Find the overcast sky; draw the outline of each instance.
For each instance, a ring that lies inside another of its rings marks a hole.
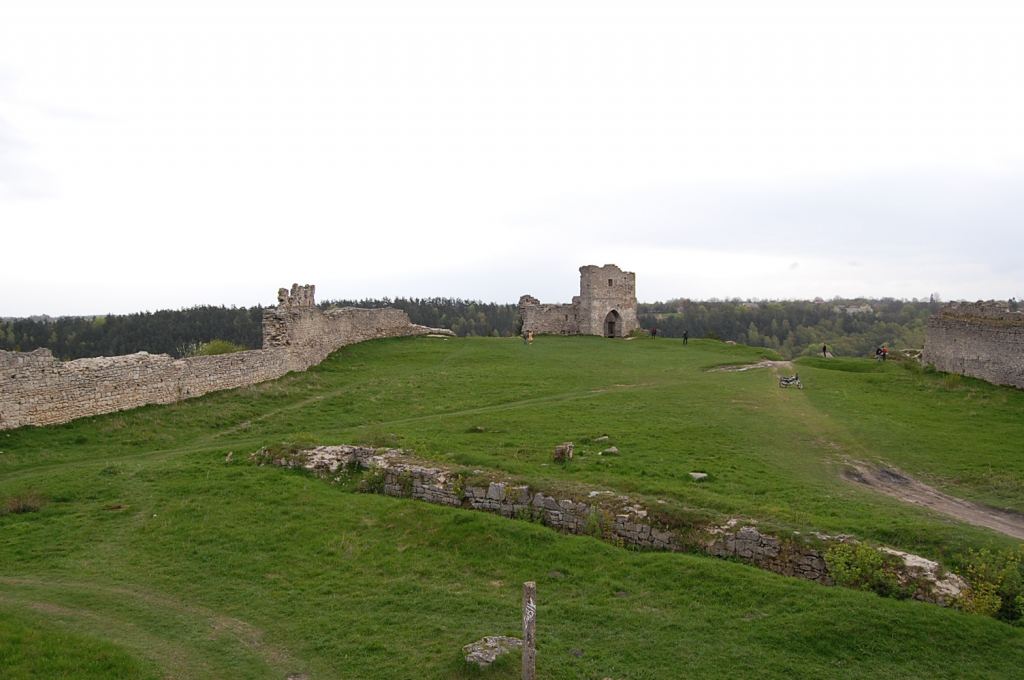
[[[1024,297],[1024,3],[987,1],[723,2],[368,2],[64,2],[0,0],[0,316],[120,312],[204,304],[274,304],[276,288],[296,282],[318,284],[318,298],[443,295],[512,302],[525,292],[550,302],[567,301],[577,292],[579,265],[613,263],[635,272],[641,301],[683,297],[804,298],[859,295],[956,299]]]

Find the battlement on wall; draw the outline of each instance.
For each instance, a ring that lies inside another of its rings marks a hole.
[[[340,347],[372,339],[451,332],[412,324],[404,311],[391,308],[373,309],[345,308],[322,311],[315,306],[314,285],[295,286],[278,291],[279,306],[265,310],[263,349],[220,355],[175,359],[167,355],[151,355],[144,352],[121,356],[88,358],[65,362],[57,360],[47,348],[24,353],[0,351],[0,430],[23,426],[56,424],[83,417],[133,408],[147,404],[170,403],[215,391],[256,384],[316,365]]]
[[[1010,310],[1006,302],[981,301],[972,303],[952,303],[943,307],[927,321],[926,338],[922,360],[942,371],[975,377],[997,384],[1024,388],[1024,312]]]
[[[277,295],[279,309],[286,308],[311,308],[315,307],[315,285],[309,284],[304,285],[292,284],[291,289],[284,288],[280,288]]]
[[[939,316],[968,319],[989,319],[998,321],[1017,322],[1024,323],[1024,311],[1018,310],[1011,310],[1008,302],[1002,301],[978,301],[976,302],[953,302],[942,307],[938,312]]]

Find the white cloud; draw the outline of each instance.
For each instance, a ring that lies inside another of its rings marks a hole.
[[[207,302],[272,303],[277,285],[311,280],[329,297],[440,293],[514,301],[522,291],[565,298],[580,264],[615,262],[638,272],[641,297],[686,295],[692,281],[652,267],[665,261],[642,253],[664,251],[677,258],[721,253],[720,266],[695,288],[720,297],[778,290],[802,298],[859,288],[900,297],[941,290],[945,297],[1021,295],[1019,211],[1024,159],[1024,8],[1017,2],[865,2],[839,7],[819,2],[641,3],[526,2],[503,6],[481,3],[112,2],[100,5],[41,1],[0,8],[0,227],[4,252],[0,286],[25,292],[0,302],[0,315],[126,310]],[[741,264],[765,278],[737,273]],[[772,275],[778,257],[786,277]]]

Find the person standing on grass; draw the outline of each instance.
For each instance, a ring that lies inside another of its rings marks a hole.
[[[653,326],[650,332],[652,338],[656,338],[657,336],[657,328]]]
[[[688,331],[684,329],[683,336],[683,343],[684,345],[688,344]]]
[[[823,344],[822,349],[823,358],[828,358],[828,355],[827,344]]]
[[[534,339],[534,335],[532,330],[531,330],[527,332],[527,344],[532,345]]]

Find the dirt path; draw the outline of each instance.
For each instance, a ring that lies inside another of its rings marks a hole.
[[[987,528],[1024,541],[1024,514],[983,505],[949,495],[917,480],[891,466],[877,466],[846,456],[841,456],[846,467],[841,476],[847,481],[886,495],[905,503],[919,506],[972,525]],[[812,427],[818,433],[834,432],[837,424],[816,411],[805,401],[787,402],[787,413],[798,418],[805,426]],[[761,368],[767,368],[777,375],[780,371],[795,372],[792,362],[764,360],[753,364],[714,367],[708,372],[740,372]],[[860,457],[872,457],[872,453],[859,444],[854,455]],[[845,448],[833,441],[822,439],[834,451],[841,451]],[[854,444],[847,436],[842,438],[849,443]]]
[[[864,486],[904,502],[925,507],[934,511],[970,524],[988,528],[1024,541],[1024,514],[989,507],[945,494],[892,467],[876,467],[860,461],[845,459],[847,468],[843,473],[843,478],[852,483]]]
[[[779,369],[784,369],[788,371],[795,371],[794,367],[791,361],[781,361],[764,360],[751,364],[735,365],[719,366],[708,370],[708,372],[743,372],[754,369],[761,368],[769,368],[777,373]]]

